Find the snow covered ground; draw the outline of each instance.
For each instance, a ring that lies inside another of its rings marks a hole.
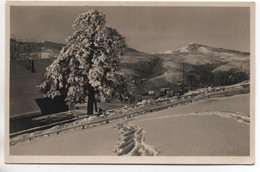
[[[32,141],[19,144],[10,147],[10,154],[13,155],[112,155],[114,146],[117,142],[118,138],[118,134],[116,129],[112,129],[112,125],[99,126],[95,128],[91,128],[87,130],[76,131],[65,134],[37,139]]]
[[[140,120],[133,123],[146,131],[145,138],[146,143],[150,144],[159,151],[159,155],[164,156],[238,156],[236,155],[242,156],[249,155],[249,127],[248,123],[235,120],[228,116],[224,117],[221,112],[215,113],[206,112],[203,116],[199,113],[187,114],[172,116],[167,116],[155,118],[151,118],[148,120]],[[162,112],[165,114],[171,114],[171,108]]]
[[[152,113],[143,115],[131,120],[124,124],[125,120],[97,127],[79,131],[75,131],[64,134],[41,138],[31,141],[10,146],[10,154],[13,155],[116,155],[157,155],[161,156],[168,155],[176,156],[183,155],[194,155],[198,156],[209,155],[220,155],[224,156],[249,155],[249,94],[245,94],[228,97],[209,99]]]

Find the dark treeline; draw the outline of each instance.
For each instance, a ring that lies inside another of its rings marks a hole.
[[[40,50],[41,48],[39,43],[33,42],[26,42],[18,41],[15,39],[10,39],[10,59],[13,60],[17,60],[33,58],[33,56],[39,56],[39,53],[34,54],[36,53],[33,52],[40,52]]]
[[[234,68],[227,71],[212,71],[220,64],[216,64],[196,65],[191,65],[185,64],[186,65],[187,65],[185,73],[184,71],[180,72],[179,76],[180,78],[180,82],[187,87],[192,90],[200,88],[201,88],[230,85],[238,83],[249,79],[249,73],[238,68]],[[179,68],[184,65],[184,64],[181,64],[177,67]],[[177,71],[179,71],[178,68]]]

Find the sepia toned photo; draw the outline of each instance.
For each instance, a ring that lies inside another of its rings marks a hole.
[[[122,2],[118,3],[106,2],[101,3],[93,2],[8,2],[6,6],[6,53],[6,163],[70,163],[143,164],[254,164],[254,15],[254,3],[196,3]]]

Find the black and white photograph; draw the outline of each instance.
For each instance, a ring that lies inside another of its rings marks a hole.
[[[6,163],[82,163],[143,164],[254,164],[254,158],[254,3],[148,3],[128,2],[114,3],[110,2],[96,3],[64,3],[10,3],[6,7],[7,26],[6,35],[7,52],[6,81],[7,88],[6,99]]]

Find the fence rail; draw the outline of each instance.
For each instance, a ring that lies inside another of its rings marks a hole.
[[[150,109],[136,110],[119,115],[109,117],[89,122],[85,124],[83,124],[72,126],[67,127],[53,131],[32,136],[24,138],[18,140],[10,141],[10,145],[13,145],[20,142],[27,141],[31,141],[34,139],[39,138],[44,136],[59,135],[61,132],[66,131],[77,128],[82,129],[82,130],[100,125],[107,124],[122,118],[131,118],[135,116],[140,115],[140,112],[144,114],[161,110],[176,106],[180,104],[193,103],[191,102],[197,101],[204,100],[208,98],[224,96],[232,95],[237,94],[249,93],[250,92],[250,88],[243,88],[237,89],[233,88],[232,90],[214,93],[207,94],[196,97],[192,97],[176,101],[177,102],[170,102],[170,100],[167,104],[151,108]],[[10,134],[10,138],[24,134],[30,133],[36,131],[47,129],[54,126],[63,124],[76,121],[84,118],[86,117],[82,117],[80,118],[67,120],[51,124],[45,126],[37,127],[15,133]]]

